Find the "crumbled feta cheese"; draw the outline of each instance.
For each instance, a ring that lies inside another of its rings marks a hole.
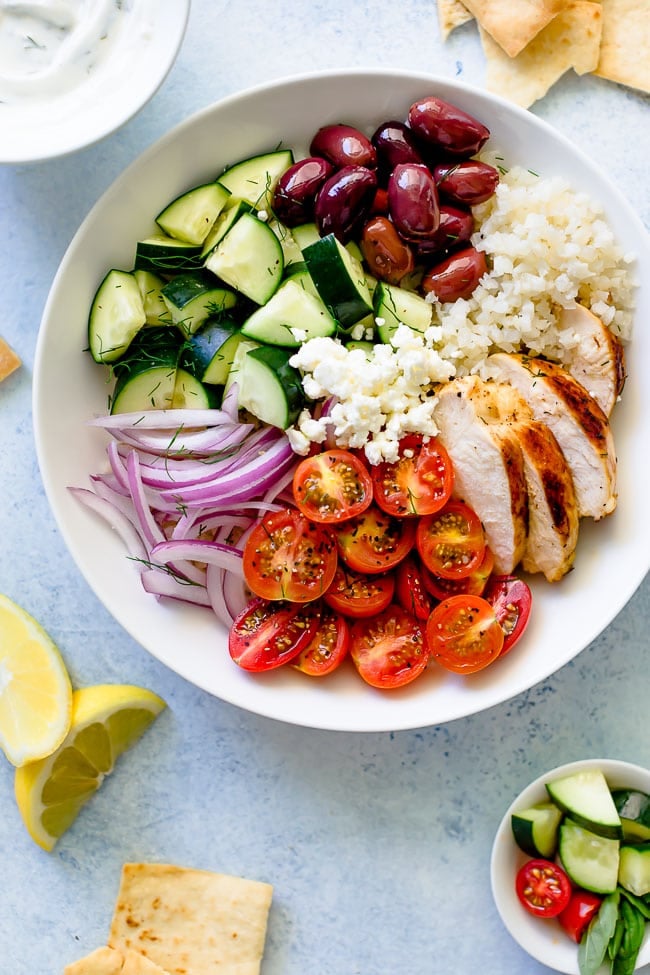
[[[289,329],[290,332],[295,341],[299,343],[304,343],[307,339],[307,333],[305,330],[295,327],[290,326]]]
[[[261,221],[266,222],[269,218],[269,213],[265,209],[261,209],[257,211],[257,218]]]

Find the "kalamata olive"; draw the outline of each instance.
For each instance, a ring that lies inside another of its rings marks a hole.
[[[467,206],[472,206],[486,201],[494,194],[499,182],[499,173],[497,169],[489,164],[474,160],[468,160],[455,163],[449,163],[437,165],[434,170],[434,176],[440,195],[452,202]]]
[[[312,140],[310,147],[310,155],[323,157],[337,167],[350,165],[363,166],[374,169],[377,164],[377,156],[375,148],[367,136],[352,126],[344,124],[332,124],[320,128]]]
[[[412,250],[400,237],[395,227],[387,217],[379,215],[371,218],[364,226],[360,243],[362,252],[371,274],[391,284],[398,285],[405,275],[413,271],[415,263]]]
[[[413,241],[430,238],[437,230],[439,223],[439,207],[438,194],[433,176],[427,167],[422,164],[412,163],[401,163],[394,168],[388,181],[388,195],[389,213],[398,231],[406,240]]]
[[[388,193],[386,189],[379,186],[376,190],[370,210],[370,214],[378,214],[387,215],[388,211]]]
[[[377,179],[375,173],[366,167],[358,166],[345,166],[331,175],[318,192],[315,205],[315,217],[321,237],[333,232],[341,242],[346,242],[367,215],[372,204],[377,186]]]
[[[388,175],[396,165],[403,163],[422,163],[423,159],[417,148],[414,135],[404,123],[397,121],[388,121],[379,126],[374,133],[371,140],[376,149],[379,171]]]
[[[425,256],[430,255],[438,251],[445,252],[453,248],[457,249],[461,245],[469,241],[474,230],[474,218],[470,211],[461,209],[445,204],[440,204],[440,220],[438,229],[431,239],[419,242],[417,249],[418,256]]]
[[[485,144],[490,134],[489,129],[479,121],[458,107],[434,96],[430,96],[418,100],[409,108],[408,119],[409,125],[416,134],[425,141],[443,149],[447,154],[459,158],[467,157],[475,154]]]
[[[321,157],[309,157],[295,163],[280,176],[275,191],[273,201],[273,209],[278,219],[288,226],[295,226],[312,220],[316,196],[319,189],[333,170],[332,164]]]
[[[485,255],[471,246],[452,254],[429,270],[422,279],[421,286],[426,293],[433,293],[440,302],[450,302],[462,298],[470,298],[481,278],[488,270]]]

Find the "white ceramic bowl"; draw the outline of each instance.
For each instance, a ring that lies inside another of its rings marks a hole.
[[[530,627],[515,652],[470,679],[432,670],[405,689],[388,693],[370,689],[347,667],[320,682],[286,668],[256,677],[233,666],[225,649],[225,632],[206,611],[156,601],[142,590],[117,538],[66,491],[69,485],[86,486],[89,474],[103,468],[105,439],[84,421],[106,410],[106,389],[101,372],[84,351],[88,310],[98,284],[108,267],[131,268],[135,240],[151,231],[152,216],[184,189],[214,177],[224,165],[283,143],[304,152],[315,129],[324,123],[346,119],[371,129],[382,120],[403,117],[414,99],[433,91],[484,120],[506,159],[545,174],[560,174],[601,202],[618,237],[638,258],[638,324],[650,320],[650,244],[638,216],[594,164],[544,122],[502,100],[453,81],[403,72],[350,70],[281,81],[230,97],[194,115],[160,140],[129,167],[94,207],[68,248],[51,290],[40,329],[34,380],[34,414],[37,451],[44,484],[57,523],[80,570],[103,603],[132,636],[168,666],[212,694],[251,711],[301,725],[340,730],[381,731],[428,726],[477,712],[512,697],[553,673],[597,637],[630,598],[650,565],[650,508],[647,504],[645,457],[637,445],[650,442],[650,385],[643,374],[650,359],[650,329],[638,327],[623,402],[615,408],[614,424],[620,467],[619,510],[604,522],[583,526],[575,569],[559,584],[533,583],[535,604]]]
[[[119,7],[111,0],[86,0],[70,6],[71,17],[63,44],[56,39],[61,36],[55,25],[66,22],[66,3],[53,8],[49,15],[45,4],[42,18],[18,5],[2,14],[0,26],[0,40],[4,39],[5,53],[0,59],[0,163],[27,163],[61,156],[90,145],[105,137],[133,117],[154,95],[172,67],[184,37],[191,0],[160,3],[156,0],[127,0]],[[30,30],[39,32],[26,48],[20,64],[16,61],[17,44],[10,40],[11,35],[30,34]],[[37,61],[29,60],[40,41],[41,49],[49,46],[52,53]],[[49,17],[52,30],[44,29]]]
[[[491,856],[491,882],[494,899],[504,925],[520,946],[539,962],[559,972],[579,975],[577,944],[569,939],[556,920],[535,918],[520,905],[515,892],[515,877],[519,868],[530,858],[519,849],[512,836],[511,817],[514,812],[525,809],[534,804],[549,799],[544,784],[557,778],[590,768],[598,768],[603,772],[611,788],[633,788],[650,794],[650,771],[642,767],[622,761],[607,759],[589,759],[557,767],[541,776],[524,789],[507,810],[496,833]],[[637,968],[650,963],[650,938],[647,931],[638,957]],[[604,965],[603,974],[609,969]]]

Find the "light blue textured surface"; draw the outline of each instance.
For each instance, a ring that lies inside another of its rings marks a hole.
[[[137,154],[189,113],[231,92],[274,78],[321,68],[388,65],[454,76],[482,85],[483,59],[474,27],[462,27],[442,46],[433,0],[267,4],[257,0],[194,0],[187,35],[177,63],[161,90],[133,121],[94,148],[45,164],[0,168],[0,332],[21,355],[25,366],[0,386],[0,589],[35,615],[59,644],[76,687],[101,682],[133,682],[154,688],[170,707],[115,772],[50,856],[36,848],[23,830],[13,799],[13,771],[0,760],[0,974],[5,975],[56,975],[70,962],[105,942],[122,863],[131,859],[176,862],[270,881],[275,887],[263,975],[428,975],[445,972],[460,975],[539,975],[548,969],[531,961],[503,929],[490,897],[488,866],[492,837],[504,810],[520,789],[550,766],[584,757],[609,756],[647,765],[650,757],[647,720],[650,602],[648,579],[606,632],[559,673],[516,699],[472,717],[422,731],[359,736],[303,730],[247,714],[210,697],[172,674],[126,636],[91,593],[69,557],[48,511],[34,455],[31,420],[31,372],[40,315],[56,268],[75,230],[99,195]],[[568,75],[534,110],[603,164],[650,226],[648,97],[604,81]]]

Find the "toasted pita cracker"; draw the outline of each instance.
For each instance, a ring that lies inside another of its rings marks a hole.
[[[109,947],[103,946],[81,959],[65,967],[63,975],[121,975],[124,958],[122,952]]]
[[[132,950],[126,950],[123,956],[124,960],[120,975],[168,975],[168,973],[158,965],[151,960],[140,953]]]
[[[130,949],[141,953],[172,975],[259,975],[272,893],[272,885],[216,873],[170,865],[129,863],[123,866],[120,888],[108,940],[110,946],[124,951]]]
[[[0,337],[0,382],[6,378],[18,368],[21,366],[21,360],[6,342]]]
[[[444,42],[454,29],[474,19],[473,16],[461,0],[438,0],[438,17],[441,35]]]
[[[489,90],[527,108],[545,95],[551,86],[572,67],[579,75],[593,71],[598,62],[602,27],[602,14],[601,5],[590,0],[568,0],[566,8],[515,58],[508,57],[487,33],[481,29],[481,38],[487,62],[486,83]]]
[[[646,92],[650,92],[650,0],[602,0],[603,18],[603,31],[599,63],[594,73],[603,78]]]
[[[510,57],[517,56],[566,5],[566,0],[463,0],[464,4],[477,20],[479,24]]]

